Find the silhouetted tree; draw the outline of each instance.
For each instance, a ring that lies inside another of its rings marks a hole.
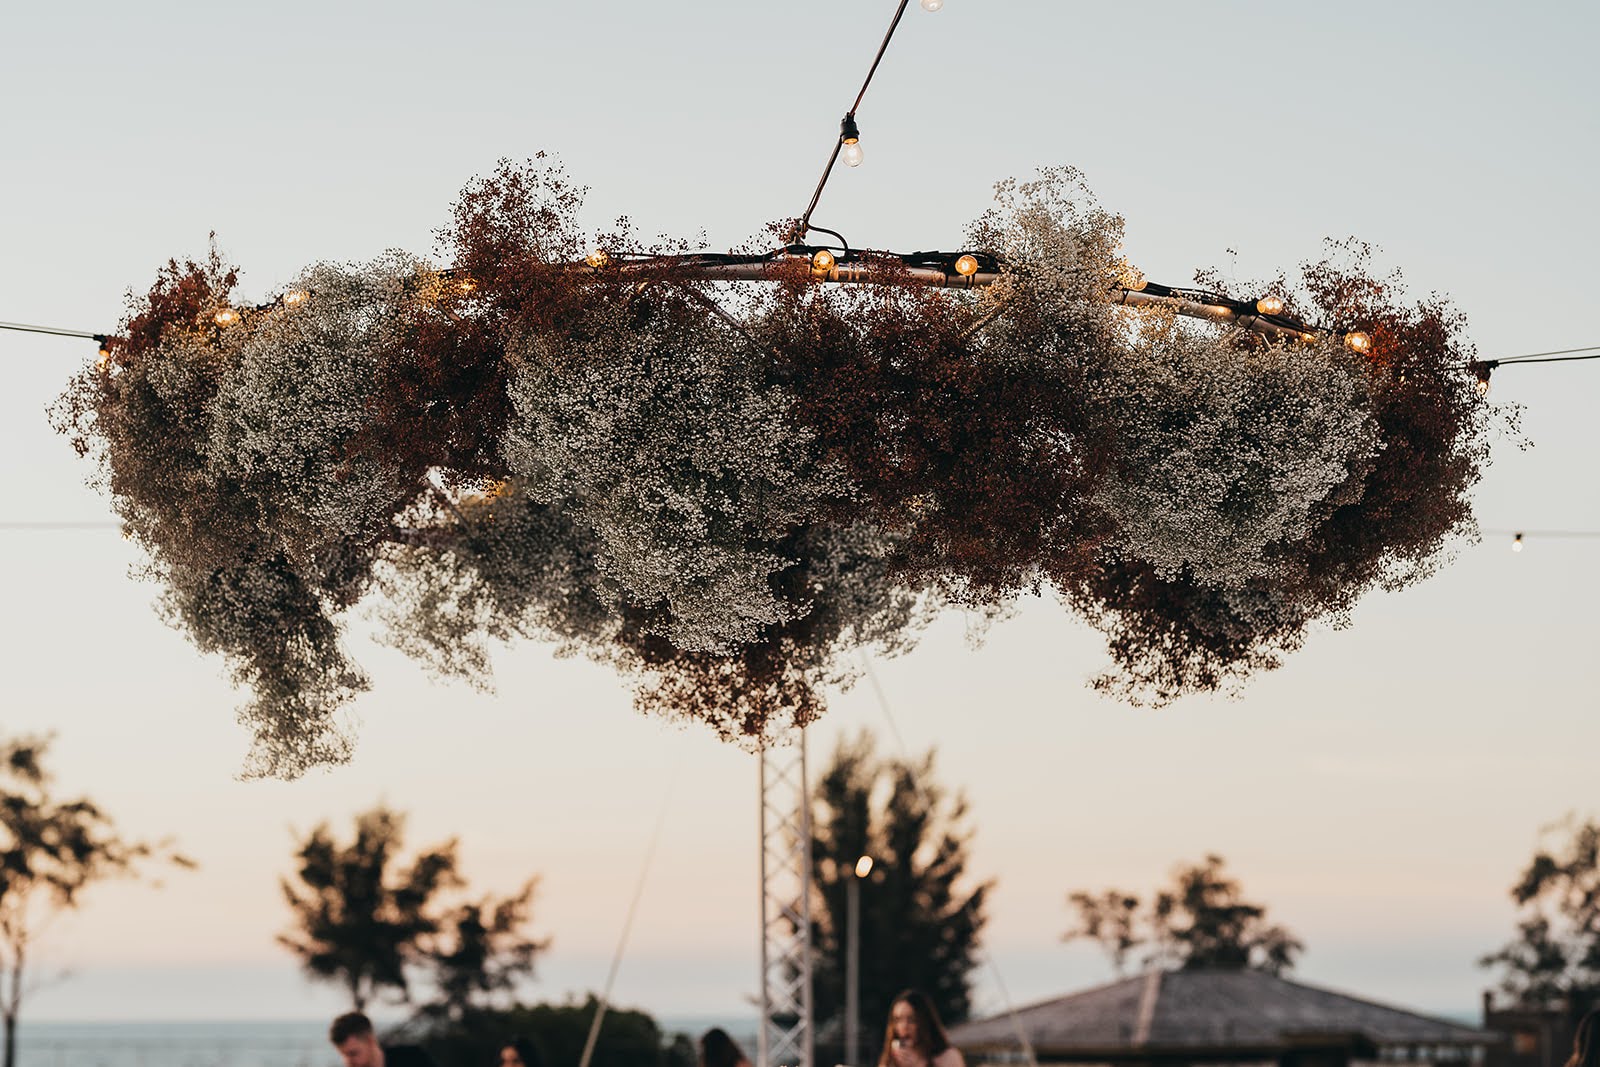
[[[971,836],[964,797],[948,795],[935,781],[933,751],[915,761],[877,758],[870,735],[863,733],[853,741],[843,741],[816,786],[813,810],[813,877],[821,907],[815,915],[814,995],[819,1026],[841,1021],[844,1014],[848,882],[861,855],[871,856],[875,865],[859,887],[860,1002],[863,1038],[867,1043],[886,1017],[894,995],[910,986],[927,991],[945,1022],[962,1022],[970,1012],[971,974],[977,965],[986,896],[993,881],[965,886]]]
[[[1066,932],[1064,940],[1090,939],[1099,942],[1120,972],[1133,948],[1150,947],[1145,963],[1189,968],[1254,969],[1277,975],[1290,969],[1304,946],[1286,928],[1266,922],[1266,907],[1244,901],[1239,883],[1223,874],[1224,859],[1214,854],[1195,865],[1181,865],[1174,871],[1172,887],[1159,891],[1142,913],[1139,896],[1113,888],[1097,894],[1077,890],[1067,898],[1078,914],[1078,924]]]
[[[403,844],[403,816],[380,806],[357,817],[354,838],[348,845],[337,843],[326,823],[318,826],[298,845],[295,877],[281,880],[282,891],[294,915],[295,929],[277,939],[298,956],[305,971],[314,978],[344,985],[356,1010],[363,1010],[370,1000],[384,989],[396,990],[402,999],[409,999],[407,967],[424,961],[431,938],[440,927],[436,900],[442,890],[458,885],[454,840],[421,853],[405,869],[397,869]]]
[[[1547,1007],[1576,1004],[1579,1009],[1600,997],[1600,823],[1590,820],[1578,823],[1570,819],[1549,829],[1564,836],[1550,848],[1539,847],[1510,893],[1522,912],[1516,938],[1479,961],[1482,966],[1502,969],[1501,988],[1523,1005]]]
[[[519,979],[532,975],[537,954],[548,946],[548,940],[532,940],[522,933],[530,918],[531,904],[537,881],[531,878],[516,895],[497,900],[491,897],[458,905],[446,918],[440,940],[426,955],[437,989],[437,998],[428,1011],[458,1022],[474,1009],[487,1006],[497,993],[512,993]]]
[[[37,928],[49,914],[79,906],[81,893],[89,884],[109,878],[134,874],[140,861],[153,860],[193,866],[192,862],[163,846],[119,838],[110,817],[86,797],[57,801],[50,792],[54,780],[43,764],[51,738],[34,735],[0,741],[0,1019],[3,1023],[3,1067],[13,1067],[16,1059],[16,1027],[27,990],[29,955]]]

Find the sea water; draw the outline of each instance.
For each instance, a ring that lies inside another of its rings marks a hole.
[[[90,1023],[28,1022],[25,1018],[19,1028],[18,1067],[339,1067],[339,1058],[327,1041],[327,1020],[268,1022],[144,1022]],[[664,1032],[685,1032],[693,1039],[712,1025],[722,1026],[753,1055],[755,1019],[708,1017],[668,1018],[659,1020]]]
[[[278,1022],[128,1023],[29,1023],[25,1018],[18,1030],[18,1067],[338,1067],[338,1056],[327,1042],[325,1021]]]

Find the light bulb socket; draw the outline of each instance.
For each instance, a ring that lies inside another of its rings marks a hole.
[[[854,144],[858,142],[860,137],[859,129],[855,120],[854,112],[846,114],[841,121],[840,128],[840,141],[844,144]]]
[[[1471,360],[1468,365],[1468,370],[1475,379],[1475,388],[1480,396],[1487,395],[1490,388],[1490,381],[1493,369],[1498,366],[1498,361],[1492,361]]]

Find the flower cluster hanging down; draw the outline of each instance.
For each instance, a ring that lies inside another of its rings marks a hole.
[[[395,645],[440,673],[486,685],[492,643],[532,637],[603,660],[631,679],[642,711],[709,723],[724,736],[757,742],[820,714],[825,688],[849,683],[857,649],[900,653],[942,604],[993,614],[1046,586],[1107,636],[1112,664],[1094,684],[1138,703],[1234,684],[1297,647],[1314,621],[1340,622],[1365,591],[1407,585],[1436,567],[1451,535],[1471,528],[1467,493],[1487,459],[1488,406],[1471,387],[1462,316],[1441,301],[1404,305],[1394,279],[1374,279],[1358,246],[1277,284],[1301,319],[1359,326],[1373,341],[1360,355],[1331,339],[1282,341],[1112,304],[1131,267],[1119,256],[1121,220],[1097,207],[1070,170],[999,185],[996,205],[969,228],[968,243],[1003,257],[999,283],[972,292],[928,288],[883,262],[874,285],[819,286],[805,270],[766,284],[704,282],[665,261],[623,276],[567,267],[589,249],[576,220],[583,192],[542,158],[467,186],[443,235],[452,268],[394,255],[360,268],[314,265],[273,305],[231,312],[237,273],[219,259],[170,264],[132,307],[107,361],[76,376],[54,412],[58,427],[96,458],[127,533],[146,549],[169,616],[202,650],[221,652],[253,696],[240,715],[255,735],[248,773],[288,777],[350,757],[351,741],[336,712],[369,683],[340,645],[344,619],[367,600]]]

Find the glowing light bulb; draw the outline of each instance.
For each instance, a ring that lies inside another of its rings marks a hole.
[[[944,0],[920,0],[920,5],[923,10],[930,12],[936,12],[942,9],[944,5]]]
[[[218,326],[225,327],[231,326],[239,321],[240,316],[238,312],[231,308],[223,308],[215,313],[214,317],[214,321]]]
[[[873,859],[869,856],[863,854],[858,860],[855,866],[855,874],[857,878],[864,878],[869,875],[873,866]],[[929,0],[923,0],[925,7]]]
[[[111,352],[107,344],[102,343],[99,349],[95,366],[97,370],[103,372],[108,370],[111,360]]]
[[[1269,315],[1277,315],[1282,313],[1285,307],[1285,302],[1281,297],[1274,295],[1268,295],[1259,299],[1256,303],[1257,310],[1260,314]]]
[[[826,272],[832,269],[836,263],[836,257],[829,249],[818,249],[813,255],[811,259],[813,269],[820,272]]]
[[[979,265],[977,258],[970,254],[964,254],[955,261],[954,267],[957,273],[965,277],[969,277],[977,272]]]
[[[462,279],[457,285],[458,291],[463,294],[470,294],[477,288],[476,283],[470,279]]]
[[[311,294],[306,290],[297,288],[286,291],[283,295],[282,300],[285,305],[289,307],[294,307],[298,306],[307,300]]]
[[[1498,365],[1498,361],[1487,361],[1473,360],[1469,362],[1467,369],[1476,380],[1474,384],[1479,396],[1486,396],[1490,389],[1490,379],[1494,368]]]
[[[1368,334],[1358,331],[1346,333],[1344,340],[1345,344],[1353,351],[1360,353],[1365,353],[1369,351],[1372,343],[1371,338]]]
[[[592,268],[598,270],[606,266],[609,262],[609,256],[603,249],[595,248],[588,253],[585,260],[588,265]]]
[[[849,142],[844,144],[841,155],[845,163],[851,167],[857,167],[861,165],[864,158],[864,154],[859,142]]]
[[[1520,532],[1515,533],[1513,542],[1511,548],[1512,552],[1521,552],[1523,548],[1523,534]]]
[[[1317,336],[1314,332],[1308,331],[1300,333],[1300,338],[1303,342],[1310,343],[1317,340]]]

